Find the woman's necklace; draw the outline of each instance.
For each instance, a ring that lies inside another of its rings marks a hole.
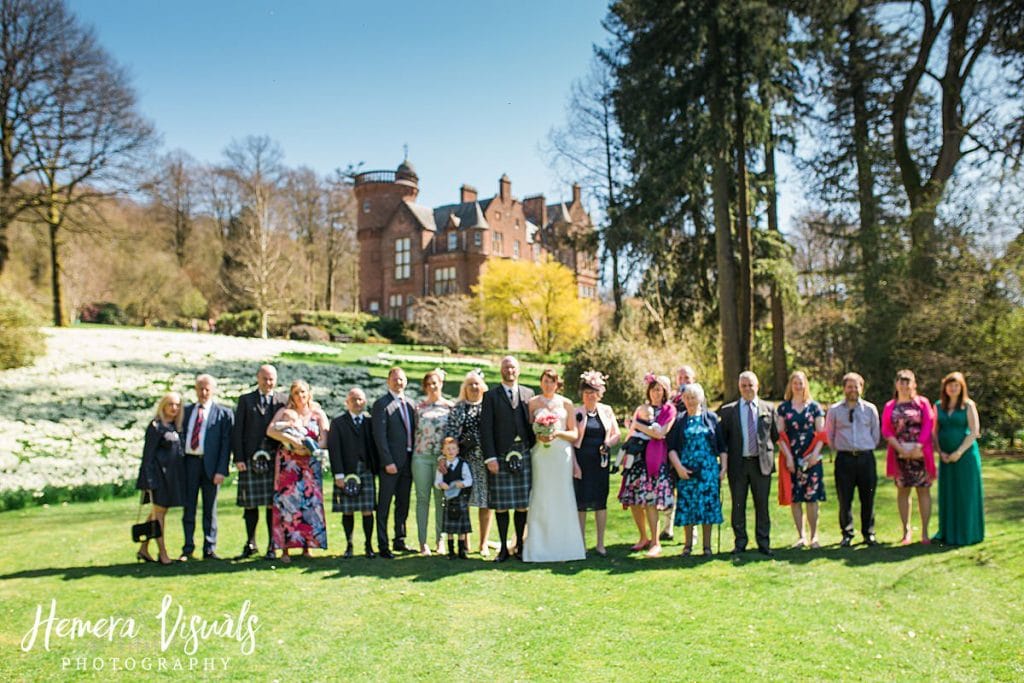
[[[596,407],[592,410],[587,410],[585,414],[589,417],[597,417],[598,413],[598,409]]]

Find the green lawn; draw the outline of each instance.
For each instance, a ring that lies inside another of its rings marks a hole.
[[[1024,459],[985,458],[988,539],[978,546],[960,549],[919,546],[839,549],[833,488],[823,508],[823,551],[779,551],[773,561],[749,552],[737,562],[724,553],[709,560],[679,558],[679,543],[667,546],[667,557],[649,561],[627,550],[636,537],[627,513],[611,506],[610,556],[561,565],[495,564],[409,556],[393,561],[337,558],[343,546],[339,515],[330,515],[330,550],[310,561],[297,561],[288,567],[263,561],[194,563],[169,567],[135,564],[127,529],[135,518],[135,501],[124,499],[0,512],[0,680],[130,679],[141,672],[111,671],[113,658],[190,666],[180,636],[162,653],[158,613],[166,593],[190,615],[211,620],[238,613],[247,599],[258,622],[255,653],[244,655],[236,638],[215,636],[198,644],[197,666],[206,658],[228,658],[227,668],[201,674],[212,679],[255,680],[597,680],[810,679],[883,680],[1020,680],[1024,672],[1024,641],[1017,630],[1024,617],[1024,497]],[[135,618],[140,633],[133,639],[53,639],[47,653],[40,638],[29,653],[19,649],[40,604],[47,615],[53,598],[59,617],[94,619],[111,616]],[[242,545],[243,527],[232,489],[224,490],[220,506],[221,554],[234,554]],[[890,542],[899,537],[893,487],[881,487],[877,509],[879,539]],[[773,543],[780,548],[794,540],[789,511],[773,507]],[[75,674],[62,666],[78,656],[105,667]],[[172,511],[169,535],[174,548],[180,540],[179,511]],[[722,528],[722,551],[731,548],[731,531]],[[182,672],[144,672],[145,676],[181,677]]]

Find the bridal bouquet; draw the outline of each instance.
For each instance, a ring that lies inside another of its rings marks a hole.
[[[534,431],[536,435],[546,437],[553,436],[557,430],[558,416],[550,411],[542,408],[535,416],[533,426]],[[545,447],[550,447],[550,443],[545,443]]]

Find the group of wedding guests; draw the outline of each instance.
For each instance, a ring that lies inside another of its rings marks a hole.
[[[479,529],[476,553],[503,562],[514,556],[529,562],[584,559],[587,512],[594,511],[597,554],[604,555],[611,475],[622,470],[617,499],[631,513],[640,538],[632,549],[656,558],[674,527],[684,528],[683,556],[693,553],[695,527],[701,527],[702,554],[710,556],[712,526],[723,522],[720,487],[729,484],[735,554],[747,549],[747,496],[754,498],[756,549],[771,556],[769,497],[773,472],[779,471],[779,504],[790,506],[797,534],[794,547],[819,547],[819,504],[826,500],[822,448],[832,448],[843,548],[852,545],[855,534],[853,496],[860,498],[860,532],[866,544],[874,545],[875,449],[883,442],[887,448],[886,476],[895,480],[904,544],[911,544],[910,492],[916,488],[923,544],[928,544],[932,482],[939,480],[939,541],[956,545],[978,543],[984,536],[978,414],[961,372],[945,376],[935,405],[917,394],[916,379],[908,369],[897,373],[893,397],[881,411],[862,398],[864,380],[854,372],[843,377],[844,399],[825,409],[813,400],[806,374],[794,372],[778,407],[758,397],[758,377],[748,370],[738,376],[739,399],[711,412],[692,366],[680,367],[674,387],[667,376],[645,376],[645,400],[627,420],[624,440],[612,408],[601,402],[608,378],[593,370],[579,377],[580,406],[562,396],[563,381],[553,368],[542,372],[539,394],[520,384],[516,358],[501,360],[501,383],[489,389],[480,370],[467,373],[455,401],[443,397],[444,371],[435,368],[422,378],[423,399],[417,403],[406,396],[407,377],[400,367],[389,370],[386,392],[367,411],[367,395],[357,386],[347,393],[345,411],[330,421],[304,380],[293,381],[285,398],[276,392],[277,374],[273,365],[259,367],[256,390],[241,396],[234,412],[214,401],[217,380],[206,374],[196,377],[196,401],[185,406],[175,391],[163,396],[146,433],[138,487],[152,507],[150,518],[165,528],[167,508],[181,506],[184,542],[178,561],[193,559],[198,497],[202,493],[203,558],[218,559],[216,497],[232,460],[238,473],[237,505],[242,508],[248,540],[237,560],[257,555],[258,511],[263,508],[268,540],[265,558],[289,562],[289,549],[328,548],[322,473],[327,460],[334,478],[332,511],[342,515],[346,559],[354,554],[355,516],[361,516],[365,556],[391,559],[399,552],[444,553],[451,559],[468,557],[473,507]],[[148,539],[138,549],[139,560],[173,563],[162,534],[157,537],[158,557],[150,555]],[[406,544],[412,487],[416,488],[417,547]],[[492,525],[497,525],[499,543],[489,543]],[[427,538],[432,504],[434,534]]]

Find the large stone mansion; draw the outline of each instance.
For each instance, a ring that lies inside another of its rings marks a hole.
[[[590,217],[582,205],[579,185],[572,185],[572,200],[548,204],[542,194],[520,199],[513,197],[509,178],[503,174],[498,183],[498,194],[482,200],[473,186],[461,185],[458,202],[431,209],[417,203],[418,175],[407,160],[394,171],[368,171],[356,175],[354,190],[358,205],[358,238],[360,250],[360,306],[363,311],[392,318],[411,319],[412,306],[419,297],[457,293],[470,294],[490,258],[528,259],[538,261],[549,255],[575,272],[579,296],[597,299],[598,264]]]

